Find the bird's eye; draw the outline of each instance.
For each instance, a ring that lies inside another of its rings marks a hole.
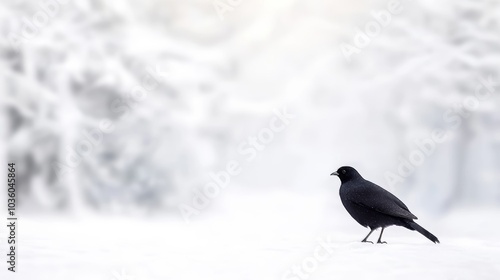
[[[345,174],[346,174],[346,170],[342,170],[342,173]]]

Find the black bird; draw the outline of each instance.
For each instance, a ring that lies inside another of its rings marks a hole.
[[[387,243],[380,240],[386,227],[394,225],[401,226],[413,231],[417,231],[435,243],[439,243],[438,238],[413,221],[418,218],[411,213],[406,205],[394,195],[381,187],[371,182],[366,180],[353,168],[348,166],[344,166],[331,174],[339,177],[341,181],[340,196],[342,203],[351,216],[362,226],[370,228],[370,233],[361,241],[374,243],[366,240],[375,229],[382,228],[380,236],[377,243]]]

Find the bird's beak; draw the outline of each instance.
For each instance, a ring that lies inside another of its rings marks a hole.
[[[340,174],[337,172],[333,172],[332,174],[331,172],[331,176],[335,176],[333,175],[337,176]]]

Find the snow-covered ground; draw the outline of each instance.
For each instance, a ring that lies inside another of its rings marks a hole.
[[[499,209],[471,207],[440,214],[435,210],[450,205],[500,205],[500,85],[500,2],[471,0],[423,1],[362,0],[254,1],[93,0],[47,1],[0,1],[0,69],[0,162],[16,162],[19,190],[18,260],[16,273],[7,272],[6,219],[0,227],[0,279],[52,280],[241,279],[500,279]],[[388,245],[360,244],[367,231],[351,219],[338,199],[338,181],[325,177],[341,165],[353,165],[368,178],[401,196],[423,225],[443,242],[437,246],[415,232],[400,228],[389,228],[384,235]],[[169,211],[179,199],[205,187],[235,159],[241,164],[242,172],[220,196],[189,225],[176,213],[144,218],[75,213],[81,209],[92,211]],[[294,115],[284,129],[271,130],[276,110]],[[27,211],[75,211],[64,216],[39,216]],[[214,7],[215,2],[233,3],[222,19]],[[399,185],[387,184],[388,172],[404,175]],[[389,6],[401,1],[403,11],[389,14]],[[6,210],[7,192],[0,190],[0,209]],[[433,140],[441,130],[450,133],[445,142]],[[350,56],[341,49],[348,44],[357,48]],[[258,135],[254,149],[244,149]],[[102,129],[102,124],[111,124],[113,129]],[[5,177],[6,168],[0,168],[0,177]],[[245,154],[255,152],[252,161]],[[329,183],[337,187],[324,190]],[[17,35],[21,42],[10,41]]]
[[[198,220],[186,225],[178,217],[138,219],[118,218],[61,218],[21,217],[19,229],[18,273],[8,272],[3,261],[0,279],[54,280],[65,279],[105,280],[145,279],[260,279],[433,279],[500,279],[500,242],[498,238],[499,210],[486,209],[464,210],[434,218],[422,209],[409,208],[420,217],[420,223],[440,238],[441,244],[435,245],[417,233],[394,227],[387,229],[384,235],[387,245],[363,244],[359,242],[368,231],[355,223],[341,207],[338,196],[294,195],[275,193],[264,196],[252,194],[240,195],[223,194],[216,205],[202,213]],[[2,241],[0,249],[4,255],[6,243]],[[0,236],[6,236],[4,226]],[[379,238],[375,232],[371,240]]]

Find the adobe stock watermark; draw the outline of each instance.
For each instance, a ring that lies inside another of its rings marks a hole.
[[[479,77],[479,83],[475,89],[474,93],[464,98],[462,102],[453,106],[453,108],[448,109],[443,115],[444,122],[449,126],[445,129],[434,129],[428,138],[414,140],[416,148],[409,153],[408,157],[398,156],[399,163],[397,168],[397,172],[386,172],[385,177],[387,184],[392,187],[404,182],[406,178],[410,176],[415,172],[416,168],[424,164],[427,158],[434,154],[438,146],[446,141],[451,132],[460,128],[464,120],[470,117],[480,107],[480,103],[490,98],[492,94],[496,92],[495,87],[500,86],[500,83],[494,83],[491,76],[486,79]]]
[[[312,274],[317,271],[318,267],[332,256],[335,248],[330,236],[328,235],[326,239],[320,238],[317,240],[319,244],[315,248],[312,255],[303,259],[299,265],[292,266],[289,270],[285,272],[281,279],[284,280],[298,280],[309,279]]]
[[[212,0],[212,4],[218,16],[221,21],[224,21],[225,17],[225,15],[229,12],[233,12],[236,8],[240,6],[243,1],[241,0]]]
[[[365,24],[364,29],[356,27],[356,33],[353,38],[352,45],[343,41],[340,45],[340,50],[346,59],[347,61],[351,61],[351,56],[355,54],[359,54],[362,50],[370,44],[374,38],[378,36],[382,31],[382,29],[388,26],[392,22],[393,16],[401,13],[404,9],[400,0],[393,0],[389,1],[385,10],[377,11],[371,11],[370,13],[373,19],[369,21]]]
[[[8,40],[13,48],[18,52],[22,44],[33,39],[39,35],[42,29],[49,25],[52,20],[60,13],[64,5],[66,5],[71,1],[67,0],[46,0],[41,2],[37,5],[41,8],[30,17],[23,17],[21,29],[17,31],[18,32],[13,31],[8,34]]]
[[[182,203],[178,205],[180,213],[186,223],[189,223],[194,216],[200,215],[202,211],[208,207],[213,199],[214,199],[225,189],[230,185],[232,178],[239,175],[243,171],[242,162],[234,159],[227,162],[224,169],[218,172],[209,172],[210,181],[200,190],[195,191],[190,204]],[[238,155],[243,156],[246,162],[250,162],[257,158],[258,154],[264,150],[275,138],[277,134],[284,131],[296,117],[288,112],[286,107],[279,110],[274,110],[274,115],[270,120],[267,127],[263,128],[254,136],[248,138],[237,146]]]
[[[155,70],[149,66],[146,70],[147,73],[142,76],[140,85],[133,87],[124,98],[116,98],[111,104],[110,110],[117,115],[117,120],[113,121],[108,119],[102,119],[99,123],[98,127],[88,130],[81,131],[81,138],[72,146],[65,147],[66,153],[62,160],[56,161],[51,164],[53,169],[59,180],[73,170],[79,167],[83,161],[91,155],[97,147],[101,145],[106,135],[114,132],[115,128],[115,122],[122,121],[127,117],[131,115],[132,111],[142,102],[148,97],[149,92],[157,90],[163,80],[171,76],[168,72],[162,71],[157,65]]]

